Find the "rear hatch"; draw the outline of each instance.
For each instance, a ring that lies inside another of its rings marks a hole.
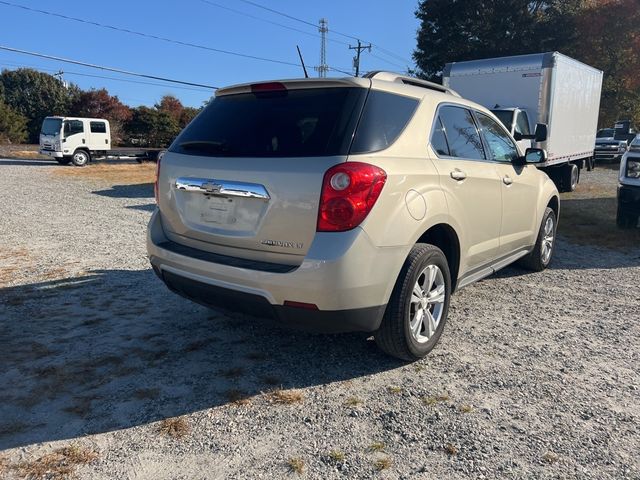
[[[361,79],[348,80],[301,80],[238,86],[218,91],[215,98],[179,136],[162,159],[158,185],[158,198],[163,227],[169,239],[175,242],[210,252],[242,258],[293,265],[301,263],[314,237],[323,176],[331,166],[346,161],[350,146],[367,94],[370,81]]]

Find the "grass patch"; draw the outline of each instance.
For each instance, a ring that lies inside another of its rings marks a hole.
[[[382,471],[387,469],[391,467],[392,465],[392,461],[389,457],[384,457],[379,459],[375,460],[374,465],[377,471]]]
[[[442,394],[444,395],[432,396],[426,396],[422,398],[422,402],[427,406],[433,406],[439,403],[441,403],[446,402],[450,400],[449,396],[446,394]]]
[[[154,182],[156,165],[154,163],[132,164],[121,164],[98,163],[88,165],[84,167],[70,167],[53,169],[52,173],[54,176],[82,180],[101,180],[109,183],[121,185],[150,184]]]
[[[98,454],[92,449],[73,444],[69,446],[58,449],[33,461],[27,462],[21,462],[13,467],[20,477],[32,480],[61,480],[73,477],[75,470],[78,466],[89,464],[93,462],[98,458]]]
[[[169,437],[175,439],[179,439],[183,438],[190,433],[191,429],[189,424],[185,418],[181,417],[176,417],[172,418],[164,419],[160,424],[158,431],[161,434]]]
[[[402,393],[403,389],[401,387],[397,386],[391,386],[387,387],[387,389],[388,392],[394,394],[398,394]]]
[[[290,471],[299,475],[301,475],[304,471],[305,467],[305,463],[304,462],[301,458],[297,457],[292,457],[294,458],[290,458],[287,462],[287,465]]]
[[[347,398],[344,403],[345,406],[354,407],[356,407],[363,404],[363,402],[360,398],[353,396],[348,398]]]
[[[304,395],[302,391],[294,389],[290,390],[285,390],[277,389],[267,393],[267,398],[272,402],[278,404],[293,404],[300,403],[304,401]]]
[[[542,457],[543,461],[546,463],[551,464],[555,463],[559,461],[559,456],[556,454],[552,452],[546,452]]]
[[[473,411],[473,407],[472,406],[467,404],[463,404],[458,408],[459,412],[464,413],[470,413]]]
[[[346,457],[345,453],[339,450],[331,450],[328,454],[328,456],[332,462],[337,463],[345,462],[344,461]]]
[[[377,441],[369,445],[368,450],[370,452],[376,452],[374,453],[383,452],[385,449],[385,445],[383,442]]]
[[[612,177],[611,185],[604,186],[595,184],[589,182],[589,174],[584,171],[584,179],[585,183],[581,183],[575,192],[561,194],[560,217],[558,233],[573,243],[581,245],[592,245],[621,250],[635,249],[640,243],[640,229],[619,229],[616,224],[617,198],[617,181]]]

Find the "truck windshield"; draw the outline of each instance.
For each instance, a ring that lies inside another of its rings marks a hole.
[[[598,131],[596,137],[599,138],[613,138],[615,134],[615,130],[613,129],[603,129]]]
[[[46,118],[43,122],[41,130],[41,134],[49,136],[54,136],[60,133],[62,123],[62,119],[56,118]]]
[[[494,115],[499,119],[501,123],[503,123],[509,132],[511,132],[512,126],[513,115],[513,111],[507,110],[491,110]]]

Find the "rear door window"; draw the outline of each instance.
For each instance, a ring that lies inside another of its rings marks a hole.
[[[449,156],[464,159],[476,159],[481,160],[486,158],[482,142],[471,112],[466,108],[454,106],[444,106],[439,109],[439,119],[444,130],[449,150]]]
[[[71,136],[80,133],[84,132],[83,122],[79,120],[69,120],[65,122],[64,127],[64,131],[66,136]]]
[[[362,88],[330,87],[328,88],[297,89],[218,96],[197,116],[172,144],[170,151],[190,155],[236,157],[304,157],[346,155],[368,91]]]
[[[431,145],[438,155],[443,156],[450,156],[450,152],[443,126],[441,121],[439,117],[437,117],[435,123],[433,133],[431,139]]]
[[[92,121],[91,123],[90,121],[90,127],[91,133],[106,133],[106,124],[103,122],[96,122]]]
[[[372,90],[369,94],[363,112],[351,149],[351,153],[368,153],[386,149],[394,143],[411,119],[419,103],[417,99],[398,95],[386,92]]]

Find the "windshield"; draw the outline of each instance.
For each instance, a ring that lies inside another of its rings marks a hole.
[[[298,157],[347,155],[367,92],[367,89],[334,87],[239,94],[216,97],[205,109],[178,137],[169,149],[172,152],[195,155],[235,157]]]
[[[511,133],[513,115],[513,111],[509,110],[491,110],[492,112]]]
[[[630,146],[636,148],[640,147],[640,136],[636,136],[631,143]]]
[[[615,133],[615,129],[602,129],[597,132],[597,138],[610,138],[614,137]]]
[[[54,136],[60,133],[62,123],[62,119],[58,118],[46,118],[43,122],[41,130],[41,134],[50,136]]]

